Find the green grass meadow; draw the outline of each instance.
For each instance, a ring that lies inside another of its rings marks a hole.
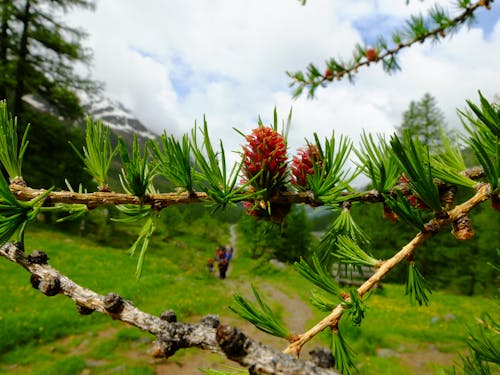
[[[235,292],[251,298],[251,284],[270,290],[275,289],[289,296],[307,301],[313,287],[294,272],[292,265],[280,270],[247,257],[237,252],[227,280],[221,281],[206,271],[206,260],[213,255],[217,243],[201,233],[164,238],[159,234],[154,237],[146,259],[142,277],[138,282],[134,275],[137,257],[129,257],[125,248],[106,247],[84,238],[40,228],[31,231],[27,237],[27,251],[39,249],[47,252],[52,266],[82,285],[102,294],[116,292],[146,312],[158,314],[167,309],[175,310],[180,321],[196,321],[207,313],[217,314],[233,323],[238,320],[228,308]],[[122,374],[154,374],[159,362],[152,359],[148,352],[151,346],[152,336],[96,313],[86,316],[78,316],[73,301],[61,295],[47,297],[32,288],[26,270],[1,258],[0,263],[1,282],[0,290],[0,374],[104,374],[116,372]],[[426,362],[420,370],[416,363],[418,356],[436,358],[443,363],[459,362],[458,352],[465,353],[466,326],[474,324],[476,318],[486,311],[498,315],[498,300],[481,297],[466,297],[433,292],[429,307],[412,307],[403,286],[385,284],[383,288],[372,295],[367,303],[366,317],[360,327],[355,327],[345,318],[340,325],[358,359],[359,374],[398,374],[431,373],[433,367]],[[270,305],[285,317],[298,312],[279,305],[266,291]],[[326,332],[304,349],[304,354],[319,344],[329,345]],[[189,361],[193,354],[184,350],[168,361]],[[313,310],[304,327],[308,327],[323,316],[320,312]],[[224,226],[222,233],[227,233],[227,238],[221,238],[221,243],[229,242],[229,228]],[[280,350],[286,348],[286,342],[281,342]]]

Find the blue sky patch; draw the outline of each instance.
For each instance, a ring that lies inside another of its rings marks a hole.
[[[492,4],[491,10],[481,9],[477,11],[476,23],[473,25],[479,27],[483,29],[485,36],[485,40],[490,40],[493,31],[495,26],[500,20],[500,5],[496,4]]]
[[[379,35],[382,35],[390,45],[391,40],[390,36],[393,31],[397,29],[400,29],[402,24],[401,19],[381,14],[374,14],[368,17],[364,17],[357,19],[353,22],[353,26],[359,31],[366,46],[370,46],[374,45]]]
[[[376,13],[366,17],[359,18],[353,22],[353,26],[358,30],[367,46],[373,45],[376,42],[377,36],[382,35],[390,44],[391,40],[391,33],[397,30],[400,31],[404,29],[406,25],[406,18],[404,19]],[[475,12],[476,17],[472,27],[478,27],[482,29],[486,40],[489,40],[496,24],[496,23],[500,21],[500,6],[493,5],[490,10],[480,9]]]
[[[181,56],[177,54],[171,58],[172,70],[169,75],[169,78],[176,93],[178,97],[181,102],[190,92],[192,83],[193,71],[191,67]]]

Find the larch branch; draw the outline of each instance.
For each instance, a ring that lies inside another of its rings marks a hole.
[[[458,205],[447,213],[443,218],[435,218],[425,225],[426,230],[418,233],[413,239],[391,258],[381,263],[375,273],[360,286],[357,290],[360,298],[376,286],[396,265],[409,258],[416,250],[420,246],[442,228],[467,215],[476,206],[489,199],[491,195],[491,186],[488,184],[478,184],[477,191],[475,195],[462,204]],[[319,333],[328,328],[335,327],[342,316],[345,309],[340,303],[333,309],[331,313],[303,334],[297,336],[296,340],[291,343],[283,352],[298,356],[304,344],[308,342]]]

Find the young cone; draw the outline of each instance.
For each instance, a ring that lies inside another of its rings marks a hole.
[[[293,157],[293,160],[291,170],[291,183],[295,186],[306,189],[308,188],[307,176],[314,174],[314,165],[321,165],[321,157],[318,149],[316,145],[310,145],[306,148],[302,148],[297,150],[297,155]]]
[[[254,202],[244,202],[244,206],[247,210],[247,214],[258,217],[269,218],[274,221],[281,223],[290,209],[290,205],[284,205],[280,206],[276,205],[270,206],[268,199],[284,188],[284,185],[287,174],[287,164],[286,145],[285,138],[276,131],[270,127],[264,126],[260,126],[254,129],[250,135],[246,136],[247,143],[243,148],[244,157],[242,169],[244,181],[251,181],[252,190],[259,191],[265,189],[264,195]]]
[[[251,184],[256,191],[266,189],[268,197],[276,193],[283,184],[286,177],[287,166],[286,143],[284,137],[270,127],[264,126],[260,126],[252,131],[250,135],[246,136],[247,145],[243,146],[244,157],[242,170],[245,181],[250,181],[255,178]]]

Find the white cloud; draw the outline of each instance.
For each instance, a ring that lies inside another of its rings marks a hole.
[[[311,139],[314,130],[324,137],[332,133],[349,135],[357,143],[362,129],[388,134],[401,122],[401,115],[411,100],[419,100],[426,91],[436,97],[450,124],[458,123],[454,108],[463,106],[467,98],[477,100],[477,88],[489,95],[500,92],[500,78],[498,70],[500,43],[500,25],[499,21],[491,35],[486,39],[480,29],[463,30],[450,40],[436,46],[426,44],[415,46],[401,53],[402,71],[389,77],[378,65],[361,70],[354,85],[345,82],[335,83],[324,89],[319,89],[315,100],[300,99],[292,100],[285,71],[304,69],[310,61],[322,66],[328,57],[348,57],[354,44],[364,38],[354,26],[355,20],[374,18],[381,14],[390,17],[391,21],[401,19],[432,2],[411,1],[409,6],[389,0],[348,2],[325,0],[309,1],[304,8],[297,0],[220,0],[204,2],[190,0],[160,1],[107,0],[100,1],[94,13],[79,11],[71,15],[72,23],[82,27],[90,33],[89,45],[95,52],[94,77],[105,82],[108,94],[129,106],[144,123],[156,132],[184,133],[191,129],[195,120],[200,124],[206,114],[212,138],[222,138],[228,150],[238,150],[243,138],[231,129],[235,126],[245,132],[256,126],[259,114],[267,122],[271,122],[273,109],[276,105],[281,118],[285,118],[292,106],[294,115],[289,142],[291,151],[303,144],[305,137]],[[385,26],[375,24],[362,27],[375,29]]]

